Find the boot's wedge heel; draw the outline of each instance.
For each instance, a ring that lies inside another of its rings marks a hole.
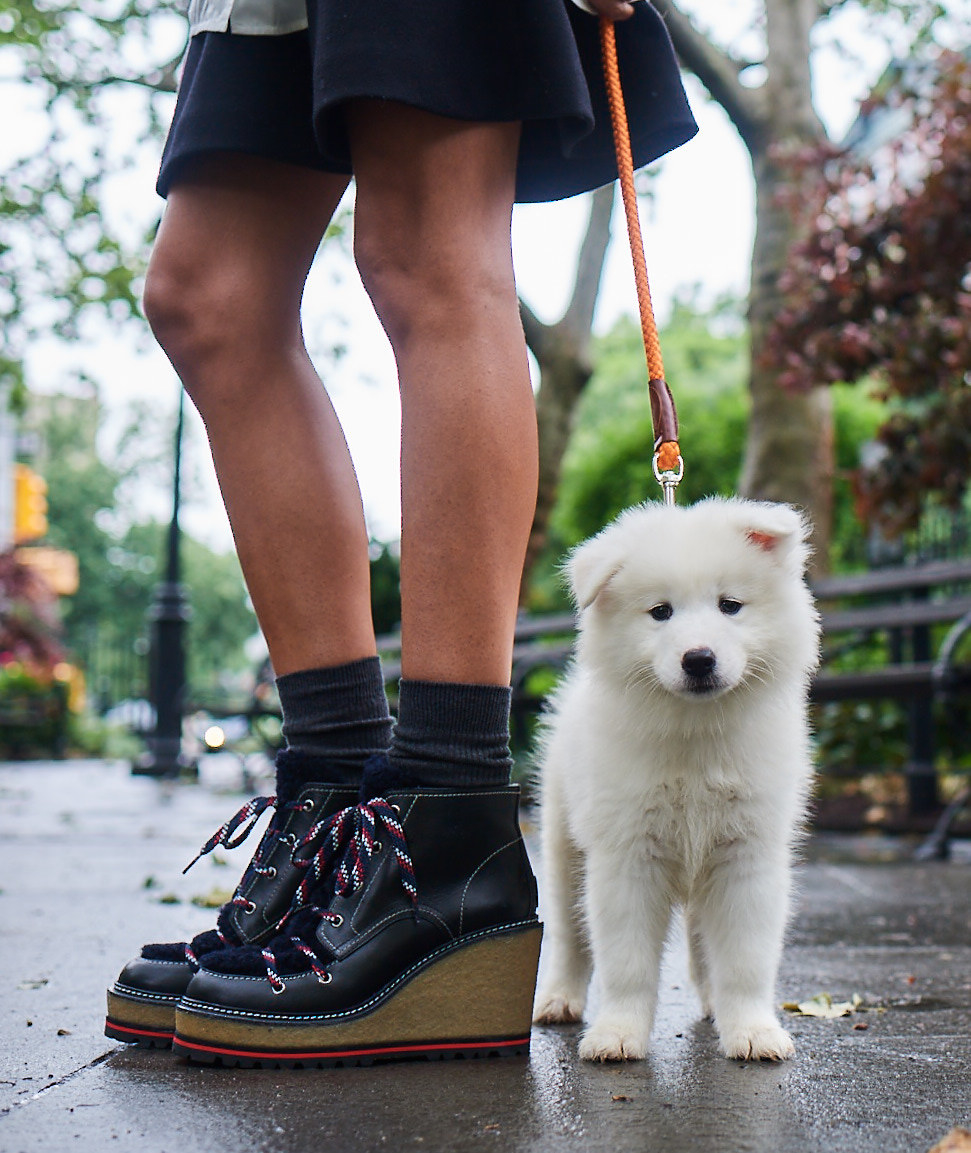
[[[154,1002],[149,994],[138,996],[124,994],[110,988],[107,992],[107,1015],[104,1032],[107,1037],[146,1048],[168,1048],[171,1044],[174,1032],[175,1002],[172,997],[160,995]]]
[[[234,1066],[289,1067],[371,1063],[377,1060],[515,1055],[528,1053],[532,1007],[542,930],[536,921],[524,926],[480,932],[439,949],[362,1004],[340,1012],[284,1015],[240,1011],[193,1000],[191,988],[176,1012],[176,1032],[172,1051],[196,1062]]]

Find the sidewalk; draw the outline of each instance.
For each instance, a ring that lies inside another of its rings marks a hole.
[[[90,761],[0,765],[0,968],[3,991],[0,1073],[0,1150],[6,1153],[97,1149],[144,1153],[298,1153],[473,1150],[736,1153],[924,1153],[956,1125],[971,1127],[971,845],[958,844],[952,862],[915,865],[891,841],[815,842],[800,873],[801,894],[780,981],[779,1001],[804,1001],[821,992],[885,1008],[835,1020],[785,1016],[799,1050],[794,1061],[776,1067],[736,1063],[718,1056],[712,1027],[699,1021],[680,941],[670,948],[653,1051],[647,1062],[595,1068],[577,1061],[575,1029],[535,1029],[529,1060],[405,1064],[321,1071],[228,1070],[180,1065],[166,1052],[129,1050],[103,1038],[104,988],[144,940],[180,940],[211,925],[213,912],[193,906],[190,899],[233,887],[252,846],[203,860],[184,878],[180,870],[207,837],[247,798],[222,794],[210,783],[168,786],[129,775],[124,765]]]

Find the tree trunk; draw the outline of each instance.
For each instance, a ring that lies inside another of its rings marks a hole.
[[[779,190],[786,176],[764,152],[753,158],[757,188],[757,221],[752,263],[752,278],[749,302],[751,415],[739,491],[753,499],[789,502],[807,511],[812,521],[816,571],[825,569],[832,527],[832,488],[834,460],[831,395],[825,387],[806,394],[789,393],[779,386],[775,373],[762,365],[762,352],[770,326],[781,305],[778,282],[794,232],[790,211],[779,203]]]
[[[780,191],[791,178],[779,158],[779,150],[818,141],[824,131],[813,107],[810,67],[810,35],[819,10],[816,0],[766,0],[767,66],[765,117],[758,138],[750,145],[756,188],[757,204],[749,305],[752,409],[740,488],[744,495],[757,499],[785,501],[807,510],[813,523],[813,539],[817,568],[825,567],[832,527],[833,438],[831,397],[827,389],[818,389],[807,395],[794,395],[781,389],[774,373],[761,365],[766,334],[781,305],[778,283],[796,232],[791,210],[780,202]]]

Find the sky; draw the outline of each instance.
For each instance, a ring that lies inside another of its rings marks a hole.
[[[754,195],[748,156],[724,114],[689,76],[686,83],[700,131],[697,137],[662,161],[652,200],[641,207],[648,267],[658,317],[662,324],[675,295],[699,286],[703,299],[746,291],[754,215]],[[360,482],[370,533],[379,540],[394,540],[398,534],[398,457],[399,415],[393,357],[345,249],[326,245],[307,283],[303,328],[343,424]],[[111,414],[105,434],[109,439],[120,429],[127,404],[147,398],[157,401],[160,413],[173,414],[179,385],[161,352],[148,339],[135,342],[108,332],[94,332],[81,347],[38,346],[30,361],[31,385],[42,391],[55,391],[69,368],[84,363],[100,383]],[[542,320],[557,320],[566,302],[588,207],[583,197],[552,204],[516,206],[513,225],[513,250],[519,291]],[[888,60],[887,46],[866,41],[861,17],[850,8],[821,37],[814,63],[818,108],[832,135],[838,139],[853,121],[857,104]],[[186,445],[187,471],[200,478],[183,510],[183,525],[194,535],[222,552],[233,545],[199,421],[190,407]],[[605,331],[622,315],[635,313],[636,303],[623,218],[619,206],[595,321],[595,331]],[[123,225],[139,228],[162,207],[154,191],[157,157],[147,151],[113,188],[110,210]],[[726,26],[729,38],[742,36],[748,6],[740,0],[725,0],[724,19],[737,27]],[[168,488],[142,493],[145,511],[164,520],[171,508]],[[338,341],[348,350],[336,363],[318,352]],[[29,132],[30,95],[23,93],[25,115],[12,121]]]

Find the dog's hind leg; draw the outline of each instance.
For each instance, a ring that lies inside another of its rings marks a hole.
[[[690,977],[700,998],[702,1015],[705,1019],[713,1019],[714,1015],[712,1005],[709,968],[703,937],[697,922],[697,916],[693,903],[689,903],[685,909],[685,925],[688,944]]]
[[[571,1023],[582,1019],[590,976],[591,965],[582,918],[579,882],[582,871],[582,856],[568,833],[560,789],[550,782],[545,785],[541,815],[542,828],[541,911],[544,922],[544,937],[540,981],[534,1008],[534,1022],[542,1024]]]

